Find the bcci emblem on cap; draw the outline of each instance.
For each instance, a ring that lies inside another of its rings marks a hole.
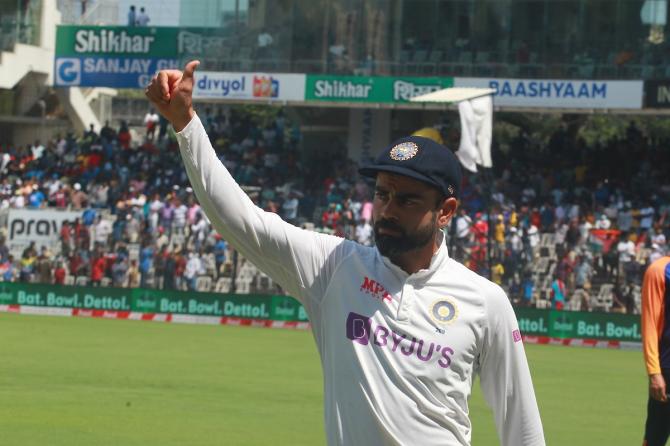
[[[444,298],[436,301],[433,303],[430,309],[430,315],[434,321],[440,324],[450,324],[457,318],[458,314],[458,310],[455,304],[452,300]]]
[[[418,145],[413,142],[403,142],[393,147],[390,151],[390,158],[397,161],[404,161],[408,160],[412,158],[417,154],[418,150]]]

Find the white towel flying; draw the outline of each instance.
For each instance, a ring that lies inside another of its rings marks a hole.
[[[665,26],[667,22],[667,0],[645,0],[640,12],[640,15],[642,23],[648,25],[654,25]]]
[[[456,153],[460,161],[465,168],[473,172],[477,172],[477,164],[488,168],[492,167],[491,149],[492,129],[492,97],[488,95],[464,101],[459,103],[459,108],[461,127],[461,139],[459,149]]]

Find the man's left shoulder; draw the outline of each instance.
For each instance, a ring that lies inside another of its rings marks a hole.
[[[498,285],[478,273],[471,270],[462,264],[452,259],[449,263],[448,266],[450,273],[459,284],[467,284],[468,287],[474,287],[485,297],[495,296],[499,299],[501,297],[507,299],[505,291]]]

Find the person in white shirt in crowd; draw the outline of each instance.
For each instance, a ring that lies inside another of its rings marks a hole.
[[[128,189],[129,196],[126,200],[126,205],[131,207],[134,206],[142,206],[146,203],[146,198],[139,194],[137,190],[131,185]]]
[[[109,185],[106,183],[97,184],[93,187],[91,205],[95,207],[102,208],[106,207],[108,203],[109,197]]]
[[[165,232],[165,230],[162,226],[158,226],[156,231],[153,234],[155,238],[155,242],[154,245],[160,249],[161,248],[165,246],[168,246],[169,242],[169,238]]]
[[[590,232],[593,227],[590,221],[583,216],[579,224],[580,239],[579,244],[585,244],[589,241],[590,237]]]
[[[558,245],[563,246],[565,242],[569,227],[568,224],[561,220],[562,221],[559,225],[557,222],[557,227],[555,233],[555,243],[558,247]]]
[[[11,155],[8,153],[3,153],[0,157],[0,174],[4,175],[6,174],[8,169],[7,168],[12,159]]]
[[[196,251],[199,251],[203,244],[209,231],[209,225],[207,219],[203,217],[203,213],[198,213],[195,218],[196,218],[195,223],[191,225],[191,233],[193,237],[194,242]]]
[[[155,193],[153,199],[149,204],[149,213],[148,220],[150,228],[153,233],[159,225],[160,221],[160,214],[164,204],[162,201],[159,193]]]
[[[624,232],[627,232],[631,230],[633,221],[633,217],[631,207],[631,202],[627,201],[623,203],[623,208],[619,211],[617,219],[617,225],[618,229]]]
[[[270,33],[265,29],[257,35],[257,49],[256,56],[259,58],[267,58],[270,54],[270,49],[274,42],[274,39]]]
[[[186,216],[188,225],[192,225],[196,223],[196,219],[199,214],[203,214],[200,206],[193,194],[192,188],[188,187],[186,189],[188,196],[187,200],[188,208]]]
[[[534,188],[531,186],[527,186],[529,187],[524,188],[522,192],[522,202],[527,203],[531,203],[535,200],[536,196],[536,192]]]
[[[561,203],[556,206],[554,210],[555,221],[557,225],[565,221],[566,217],[566,208],[563,203]]]
[[[147,26],[151,20],[146,12],[144,7],[141,7],[139,13],[137,14],[136,21],[136,25],[139,26]]]
[[[449,257],[443,232],[457,209],[461,183],[460,163],[452,152],[430,139],[413,136],[399,139],[377,157],[375,163],[360,170],[362,175],[376,177],[373,217],[376,247],[368,247],[338,237],[302,230],[255,206],[218,159],[201,122],[192,107],[193,73],[199,62],[189,62],[184,70],[163,70],[156,75],[146,89],[146,95],[175,128],[184,165],[196,195],[217,231],[236,249],[304,305],[310,320],[323,368],[326,436],[329,445],[391,444],[470,445],[472,428],[468,405],[475,376],[479,374],[483,394],[493,410],[498,435],[502,446],[544,446],[543,430],[519,328],[511,304],[502,289]]]
[[[202,263],[200,258],[198,254],[194,252],[188,253],[188,260],[185,267],[184,276],[187,284],[188,290],[193,291],[196,289],[196,280],[202,269]]]
[[[145,115],[143,120],[146,130],[146,139],[153,141],[158,124],[160,120],[159,115],[155,111],[149,110]]]
[[[595,224],[595,228],[598,229],[602,229],[607,230],[611,228],[611,222],[609,218],[606,214],[602,213],[598,219]]]
[[[531,224],[527,231],[529,245],[530,249],[530,253],[529,258],[532,261],[536,256],[539,249],[540,239],[540,235],[537,226]]]
[[[610,223],[613,221],[617,221],[618,217],[619,208],[617,204],[616,200],[614,196],[612,196],[609,203],[607,207],[605,207],[603,211],[610,221]]]
[[[653,207],[649,205],[647,205],[640,209],[640,231],[643,233],[649,232],[652,228],[655,211]]]
[[[495,202],[502,206],[504,204],[505,198],[504,194],[500,191],[496,191],[491,195],[491,199]]]
[[[373,246],[373,228],[368,221],[364,219],[360,219],[358,224],[355,229],[355,237],[357,242],[365,246]]]
[[[126,216],[127,222],[125,227],[126,235],[130,243],[137,243],[139,240],[139,235],[141,228],[141,223],[138,218],[131,214],[132,213],[127,213]]]
[[[631,239],[628,233],[621,233],[620,240],[617,245],[617,252],[619,256],[619,273],[623,279],[623,283],[627,283],[627,280],[630,276],[636,255],[635,244]]]
[[[15,195],[11,200],[10,198],[11,207],[19,209],[24,208],[26,205],[26,201],[24,193],[22,188],[16,190]]]
[[[57,143],[56,142],[55,154],[56,154],[58,158],[63,158],[66,152],[67,144],[67,142],[65,138],[61,137],[59,137]]]
[[[93,229],[93,241],[101,245],[102,246],[106,246],[108,242],[109,236],[112,232],[112,224],[109,220],[105,219],[98,215],[92,229]]]
[[[509,244],[510,252],[513,260],[512,261],[516,263],[521,261],[521,257],[523,253],[523,242],[518,230],[516,227],[512,226],[509,230],[510,231]]]
[[[580,208],[578,204],[570,204],[566,206],[568,210],[567,220],[570,221],[574,220],[578,221],[580,217]]]
[[[661,225],[660,224],[655,227],[653,236],[651,238],[651,243],[659,246],[659,249],[665,249],[666,241],[666,237],[664,233],[663,234],[663,229]]]
[[[473,235],[472,230],[473,222],[471,218],[463,208],[459,209],[459,214],[455,219],[455,256],[461,260],[465,258],[466,250],[472,240]]]
[[[629,237],[627,233],[621,233],[620,240],[617,245],[617,251],[619,254],[619,261],[624,264],[633,260],[635,256],[635,244]]]
[[[173,232],[180,234],[184,234],[186,225],[186,216],[188,209],[181,201],[179,198],[174,198],[174,211],[173,228]]]
[[[39,140],[36,140],[34,145],[32,146],[31,147],[31,152],[34,160],[40,159],[43,155],[45,150],[45,145],[41,144]]]
[[[288,197],[282,205],[282,213],[284,220],[290,223],[295,223],[297,218],[299,205],[299,201],[295,192],[290,192]]]

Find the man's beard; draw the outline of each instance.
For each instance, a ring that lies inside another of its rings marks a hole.
[[[398,224],[388,220],[381,220],[374,223],[375,243],[380,253],[385,257],[392,258],[402,254],[420,249],[430,242],[434,240],[438,230],[437,221],[434,220],[432,224],[418,228],[416,232],[409,234]],[[379,230],[383,228],[398,232],[399,235],[380,234]]]

